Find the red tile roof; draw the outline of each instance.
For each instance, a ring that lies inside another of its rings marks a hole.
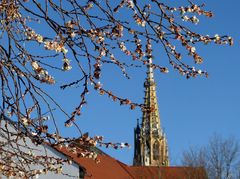
[[[132,172],[136,179],[149,179],[147,178],[156,179],[199,179],[207,179],[205,170],[201,167],[196,168],[192,167],[160,167],[146,166],[142,166],[138,167],[132,166],[133,167],[130,167],[131,172]]]
[[[98,158],[101,162],[97,163],[92,159],[82,157],[78,157],[77,154],[75,154],[69,151],[65,148],[63,147],[60,149],[55,147],[58,151],[69,157],[76,163],[82,167],[86,170],[86,173],[85,178],[88,179],[88,178],[95,179],[122,179],[133,178],[132,176],[131,178],[131,173],[126,169],[128,166],[103,153],[98,155]]]
[[[164,167],[142,166],[129,166],[113,158],[108,155],[103,153],[98,155],[99,160],[100,158],[100,163],[97,164],[93,159],[91,159],[80,157],[65,148],[60,149],[55,147],[58,151],[71,158],[76,163],[80,166],[84,168],[86,173],[84,178],[89,179],[146,179],[201,179],[206,179],[206,173],[204,169],[200,167],[199,168],[187,167]]]

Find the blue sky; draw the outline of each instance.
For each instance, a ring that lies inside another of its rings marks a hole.
[[[219,2],[211,0],[206,2],[206,9],[213,11],[215,15],[212,19],[202,18],[198,26],[194,27],[198,33],[213,35],[217,34],[224,35],[228,34],[234,38],[235,42],[234,46],[219,46],[215,45],[201,46],[197,47],[199,54],[203,56],[206,61],[199,67],[207,70],[210,75],[208,79],[199,77],[195,79],[187,80],[168,66],[170,70],[169,74],[163,74],[155,71],[155,80],[157,84],[157,93],[162,127],[165,131],[167,136],[172,164],[178,164],[181,157],[182,151],[191,146],[200,146],[206,144],[210,136],[217,133],[223,136],[233,136],[240,141],[240,80],[239,70],[240,66],[239,49],[240,32],[239,13],[240,1],[236,0],[223,1]],[[83,114],[78,122],[83,132],[88,132],[92,135],[103,135],[106,141],[119,142],[126,142],[130,143],[132,147],[130,149],[116,150],[102,150],[119,160],[127,164],[132,164],[133,155],[133,130],[136,125],[137,118],[141,118],[142,115],[140,109],[131,110],[126,106],[121,106],[117,103],[113,102],[106,96],[99,96],[95,91],[91,90],[87,98],[88,102],[87,106],[83,110]],[[130,99],[139,103],[143,103],[144,91],[143,84],[146,76],[144,68],[140,69],[127,69],[132,79],[128,80],[123,77],[119,69],[112,66],[107,67],[103,67],[103,77],[102,82],[105,88],[110,89],[116,94]],[[80,88],[65,90],[62,94],[55,92],[53,94],[59,101],[63,103],[66,110],[71,111],[70,107],[78,104]],[[155,49],[155,59],[166,61],[166,57]],[[71,136],[75,134],[71,128],[63,130],[66,134]],[[57,77],[57,85],[63,84],[61,77]],[[74,72],[70,78],[74,79]],[[59,114],[59,120],[63,120]]]
[[[183,150],[187,149],[190,146],[200,146],[206,144],[210,136],[217,133],[225,137],[229,136],[233,136],[240,140],[240,77],[239,70],[240,66],[239,49],[239,37],[240,29],[238,9],[240,2],[236,0],[218,2],[214,1],[206,1],[207,8],[213,11],[215,15],[213,19],[203,19],[198,26],[200,32],[212,35],[216,33],[225,35],[226,34],[232,35],[235,41],[234,47],[210,45],[197,50],[206,58],[202,68],[207,69],[210,75],[209,79],[201,78],[187,80],[172,70],[167,75],[163,74],[155,73],[155,79],[157,83],[157,91],[161,120],[162,125],[166,131],[172,164],[178,164]],[[119,141],[128,141],[133,147],[133,129],[136,123],[136,118],[141,118],[141,110],[130,111],[125,107],[120,107],[116,104],[109,102],[102,96],[101,102],[94,98],[95,104],[90,104],[84,120],[91,125],[85,127],[93,134],[97,133],[105,136],[106,140]],[[143,101],[143,87],[144,75],[133,79],[134,82],[124,82],[119,91],[123,91],[133,99]],[[106,151],[110,154],[121,161],[131,165],[133,154],[133,148],[121,151]],[[97,118],[90,114],[91,108],[98,114]],[[97,106],[102,104],[107,107],[102,109]]]
[[[169,74],[165,74],[155,73],[155,78],[157,85],[157,92],[162,126],[165,130],[167,136],[172,164],[178,164],[181,157],[182,151],[191,146],[200,146],[206,144],[210,136],[216,133],[225,137],[232,136],[240,140],[240,78],[239,70],[240,66],[239,49],[239,37],[240,29],[238,9],[240,5],[240,1],[234,0],[229,1],[206,1],[206,8],[213,11],[215,15],[212,19],[203,18],[195,29],[203,34],[213,35],[217,33],[222,35],[229,34],[234,38],[235,42],[234,47],[211,45],[196,48],[205,60],[201,68],[207,70],[211,76],[208,79],[199,77],[195,79],[187,80],[171,69]],[[137,118],[141,118],[141,111],[137,109],[133,111],[129,110],[127,106],[120,106],[110,100],[105,96],[99,96],[93,93],[88,96],[89,102],[79,123],[82,127],[83,131],[89,131],[91,135],[103,135],[107,141],[125,141],[131,144],[132,148],[121,150],[104,150],[110,155],[127,164],[131,164],[133,156],[133,129],[135,127]],[[131,81],[119,77],[119,73],[115,70],[108,71],[110,74],[105,77],[108,83],[104,83],[105,87],[109,87],[117,94],[128,97],[134,101],[143,102],[144,91],[143,84],[146,74],[133,69],[130,73],[132,77]],[[154,58],[163,58],[160,54]]]

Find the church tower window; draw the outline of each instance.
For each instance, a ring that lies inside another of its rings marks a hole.
[[[160,145],[159,146],[159,141],[155,141],[153,145],[153,159],[155,160],[159,160],[159,154],[162,152],[159,151]]]

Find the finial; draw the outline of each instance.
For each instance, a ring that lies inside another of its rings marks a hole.
[[[139,119],[137,119],[137,127],[135,127],[139,130],[140,130]]]
[[[137,119],[137,127],[140,127],[139,123],[139,119]]]
[[[148,76],[149,80],[153,81],[154,80],[153,75],[153,70],[152,61],[152,57],[149,57],[148,60]]]

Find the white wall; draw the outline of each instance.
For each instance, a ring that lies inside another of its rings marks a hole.
[[[47,172],[46,176],[45,174],[43,174],[39,175],[38,179],[68,179],[79,178],[79,166],[75,163],[74,162],[71,164],[64,163],[62,172],[63,174],[57,174],[53,172]],[[35,146],[37,145],[33,144],[29,138],[26,138],[26,143],[29,147],[34,149],[33,152],[36,155],[44,155],[51,156],[56,158],[60,158],[67,159],[62,153],[60,153],[54,149],[47,145],[41,145]],[[7,128],[9,129],[7,130],[14,132],[15,130],[12,124],[5,120],[1,120],[0,125],[0,143],[7,140],[5,139],[6,135],[6,132],[3,131],[3,129],[7,129],[5,127],[6,122],[9,124]],[[29,167],[32,169],[42,169],[41,166],[36,166],[30,165]],[[12,151],[15,150],[10,146],[6,147],[4,148],[9,150]],[[18,139],[18,144],[23,144],[24,146],[24,142],[20,139],[19,141]],[[6,178],[4,175],[3,177],[0,170],[0,178],[4,179]],[[20,149],[26,152],[27,150],[29,150],[24,147],[23,147]],[[2,159],[0,155],[0,157],[0,162]],[[65,174],[69,174],[67,175],[63,175]],[[13,144],[14,146],[14,141]]]

